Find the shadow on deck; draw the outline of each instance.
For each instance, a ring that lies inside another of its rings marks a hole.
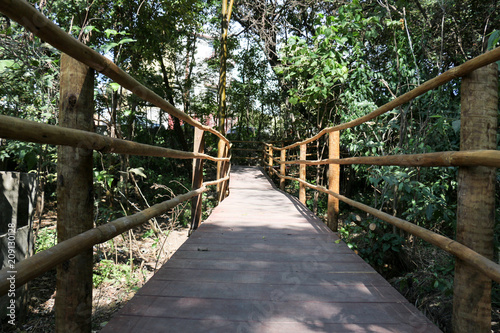
[[[230,194],[200,227],[142,289],[113,318],[101,332],[343,332],[441,332],[365,262],[353,252],[315,216],[295,198],[275,189],[260,169],[253,167],[233,167],[231,175]]]

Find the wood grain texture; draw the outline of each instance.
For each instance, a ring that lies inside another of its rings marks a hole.
[[[465,245],[489,259],[493,259],[494,249],[495,195],[496,169],[492,167],[475,166],[459,168],[458,177],[458,192],[456,240]],[[496,63],[477,70],[463,78],[461,92],[461,113],[460,150],[485,149],[496,149],[497,141],[498,80],[498,69]],[[454,332],[491,332],[491,278],[479,272],[462,260],[457,259],[455,266],[454,291],[452,324]]]
[[[212,213],[171,258],[122,310],[113,317],[101,332],[303,332],[441,332],[409,303],[366,263],[357,256],[321,221],[294,197],[277,190],[258,167],[233,167],[231,179],[231,193]]]

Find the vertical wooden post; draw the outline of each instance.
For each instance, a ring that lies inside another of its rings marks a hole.
[[[191,199],[191,216],[192,218],[191,231],[197,229],[201,222],[202,214],[202,194],[199,195]],[[204,159],[193,159],[192,189],[196,189],[201,187],[203,183],[203,169]],[[195,127],[194,130],[194,147],[193,151],[195,152],[204,153],[204,131]]]
[[[481,167],[460,167],[458,175],[458,199],[456,240],[488,258],[493,259],[493,233],[495,217],[495,189],[496,169],[491,167]],[[463,78],[461,96],[461,150],[496,149],[497,129],[498,85],[498,70],[496,64],[492,64],[475,71]],[[491,332],[491,280],[478,271],[457,258],[455,268],[452,326],[455,333],[466,332]]]
[[[82,144],[80,148],[58,146],[57,179],[57,227],[58,243],[71,238],[93,227],[93,151]],[[58,266],[56,286],[57,290],[55,302],[56,332],[64,333],[91,332],[93,256],[93,250],[89,249]],[[60,65],[61,69],[60,78],[60,105],[59,122],[60,126],[74,128],[81,130],[92,131],[94,127],[93,121],[94,105],[93,101],[94,83],[94,70],[67,55],[62,53]]]
[[[224,156],[225,146],[225,142],[221,139],[219,139],[218,144],[218,152],[217,157],[219,158],[223,158]],[[218,160],[217,165],[216,178],[218,179],[222,178],[223,170],[223,162],[219,161]],[[222,184],[218,183],[216,186],[217,190],[217,196],[220,203],[220,201],[222,188]]]
[[[284,148],[282,151],[281,149],[280,161],[284,162],[285,160],[286,162],[286,151]],[[280,173],[284,176],[286,176],[286,165],[284,164],[280,164]],[[285,180],[284,178],[280,178],[280,189],[284,191],[285,189]]]
[[[225,181],[221,183],[218,200],[220,202],[224,200],[226,198],[228,189],[229,181]],[[230,163],[227,161],[223,162],[222,163],[220,177],[221,178],[223,178],[227,176],[229,171]],[[229,157],[229,148],[230,148],[229,144],[224,142],[222,157],[226,158]]]
[[[304,204],[306,204],[306,190],[305,185],[301,184],[299,184],[299,200]],[[300,154],[299,159],[302,160],[306,160],[307,158],[307,144],[302,144],[304,145],[300,145]],[[300,164],[299,167],[299,178],[302,180],[306,181],[306,165],[304,164]]]
[[[339,200],[331,195],[328,195],[328,204],[327,213],[328,217],[327,222],[328,227],[333,231],[338,231]],[[340,164],[329,164],[328,179],[328,189],[338,194],[340,190]],[[340,156],[340,131],[329,132],[329,139],[328,143],[329,147],[329,159],[338,159]]]
[[[269,174],[272,175],[272,173],[271,169],[273,169],[273,154],[274,156],[273,148],[273,144],[269,145],[269,155],[268,159],[269,169]]]
[[[266,166],[265,159],[266,157],[267,147],[263,142],[262,147],[262,153],[261,164],[265,171]]]

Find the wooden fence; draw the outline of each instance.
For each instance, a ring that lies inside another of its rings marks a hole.
[[[57,170],[58,174],[58,244],[23,261],[0,271],[0,296],[12,291],[11,276],[15,276],[15,288],[21,286],[57,266],[56,332],[90,332],[92,305],[92,247],[140,225],[182,203],[191,199],[192,207],[192,229],[196,229],[201,222],[202,194],[208,190],[208,186],[218,186],[219,199],[223,200],[227,194],[230,165],[230,141],[215,129],[205,126],[182,111],[177,109],[126,73],[105,57],[68,35],[29,4],[21,0],[0,0],[0,11],[61,51],[60,126],[54,126],[8,116],[0,115],[0,138],[47,144],[59,145]],[[193,160],[193,185],[191,191],[155,205],[136,214],[120,218],[95,228],[93,227],[92,168],[92,150],[99,152]],[[194,127],[194,147],[192,152],[182,151],[113,138],[89,132],[93,125],[93,106],[94,70],[98,71],[138,96]],[[219,137],[219,157],[214,157],[204,154],[204,137],[206,131]],[[203,182],[203,165],[205,160],[218,162],[217,180]]]
[[[278,147],[270,143],[265,144],[263,163],[268,172],[279,177],[281,190],[285,188],[285,180],[295,181],[299,183],[299,198],[302,203],[306,203],[306,187],[328,194],[327,224],[333,231],[337,231],[338,223],[339,201],[359,209],[426,241],[456,256],[452,326],[454,332],[491,332],[491,281],[500,282],[500,265],[492,261],[494,252],[493,243],[493,228],[495,221],[495,194],[496,168],[500,166],[500,151],[497,151],[498,75],[497,62],[500,58],[500,47],[450,70],[386,104],[365,116],[343,124],[324,129],[311,138],[283,147]],[[439,167],[459,166],[458,187],[457,235],[456,241],[348,198],[339,194],[339,166],[352,164],[400,166]],[[340,158],[339,153],[339,132],[345,129],[355,127],[375,118],[409,101],[458,77],[462,77],[461,116],[461,150],[423,154]],[[306,166],[319,165],[329,165],[328,180],[328,188],[309,183],[306,179]],[[321,160],[307,160],[307,145],[324,136],[328,135],[329,158]],[[287,175],[285,165],[299,165],[299,178]],[[288,152],[299,147],[299,159],[287,159]],[[279,157],[274,156],[275,152],[279,152]],[[279,173],[275,167],[279,165]]]

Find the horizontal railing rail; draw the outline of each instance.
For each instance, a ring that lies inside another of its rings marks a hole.
[[[64,262],[74,257],[83,251],[96,245],[107,241],[129,230],[139,226],[145,223],[151,219],[168,211],[176,206],[201,194],[208,190],[207,186],[213,186],[225,181],[229,180],[229,176],[216,181],[206,182],[199,188],[177,196],[174,198],[154,205],[142,211],[132,215],[122,217],[95,228],[91,229],[71,238],[59,243],[48,249],[40,252],[18,263],[14,269],[5,269],[0,271],[0,295],[4,295],[8,292],[10,285],[8,278],[12,275],[11,271],[16,271],[16,286],[20,286],[34,279]]]
[[[500,151],[490,149],[496,145],[498,102],[498,68],[493,63],[500,60],[500,48],[496,48],[461,65],[451,69],[387,103],[368,114],[346,123],[323,129],[310,138],[282,147],[265,142],[262,154],[264,167],[272,175],[276,175],[279,179],[281,189],[285,190],[285,180],[299,182],[299,198],[302,203],[306,203],[306,187],[328,195],[328,213],[327,224],[333,231],[337,231],[339,210],[338,205],[339,201],[346,203],[444,250],[458,258],[455,269],[455,281],[466,281],[475,280],[476,288],[455,282],[454,297],[466,299],[474,295],[486,295],[486,300],[491,290],[491,280],[500,283],[500,265],[484,255],[484,247],[469,239],[468,246],[452,239],[339,194],[339,165],[363,164],[368,165],[417,167],[458,167],[472,176],[459,176],[462,182],[462,190],[470,185],[466,182],[478,179],[485,185],[472,185],[478,188],[482,186],[494,189],[494,181],[489,170],[500,167]],[[340,158],[340,131],[358,126],[376,118],[455,78],[468,77],[469,92],[463,87],[462,94],[467,93],[468,98],[462,98],[462,133],[469,122],[479,119],[475,124],[485,128],[471,128],[467,134],[461,133],[461,150],[418,154],[354,157]],[[328,188],[306,182],[306,166],[318,166],[329,165]],[[328,159],[307,160],[307,145],[319,139],[328,133]],[[457,216],[470,208],[481,212],[482,197],[459,201]],[[489,315],[485,305],[477,305],[473,311],[482,311],[483,316],[467,328],[489,327],[489,323],[484,321],[485,316]],[[460,305],[460,310],[454,310],[453,326],[456,330],[461,324],[460,317],[469,310]],[[299,178],[287,176],[285,165],[299,165]],[[491,212],[484,215],[488,222],[483,224],[491,227],[490,231],[485,231],[484,235],[491,231],[491,244],[493,235],[494,216]],[[482,131],[488,134],[481,137],[485,142],[470,144],[470,135],[476,135]],[[301,152],[292,159],[287,159],[288,151],[299,147]],[[480,106],[474,105],[470,101],[473,94],[484,94],[479,99]],[[472,196],[479,191],[471,189],[463,193]],[[463,218],[458,223],[457,230],[467,223]],[[279,157],[274,156],[275,151],[281,152]],[[486,168],[469,171],[476,167]],[[488,93],[481,92],[488,87]],[[479,69],[483,72],[474,75]],[[462,232],[461,240],[466,239]],[[482,110],[489,107],[493,110]],[[488,198],[488,203],[494,199]],[[474,233],[469,227],[469,232]],[[482,282],[477,282],[480,277]],[[479,177],[482,172],[484,176]]]
[[[18,140],[28,142],[58,145],[68,146],[80,148],[91,149],[104,153],[110,153],[134,155],[141,156],[175,158],[182,159],[205,159],[213,161],[228,161],[230,158],[219,158],[204,154],[195,152],[188,152],[139,143],[132,141],[114,138],[91,132],[52,125],[40,123],[33,121],[8,116],[0,115],[0,134],[2,138]]]
[[[137,96],[151,103],[177,118],[194,127],[195,131],[194,147],[192,152],[183,151],[104,136],[88,131],[40,123],[24,119],[0,115],[0,138],[86,149],[91,152],[95,150],[104,153],[108,153],[193,160],[193,171],[192,190],[169,200],[159,203],[133,215],[122,217],[94,228],[82,232],[28,258],[0,271],[0,296],[4,295],[12,289],[11,276],[15,274],[15,287],[18,288],[51,269],[57,267],[96,245],[111,239],[164,213],[183,202],[191,200],[192,219],[191,228],[195,230],[201,222],[202,194],[208,190],[208,186],[217,186],[220,200],[224,199],[230,177],[230,141],[218,131],[202,124],[184,112],[176,108],[136,80],[108,59],[67,34],[28,3],[22,0],[0,0],[0,12],[24,26],[34,34],[69,56],[103,74]],[[219,138],[219,157],[213,157],[204,153],[204,132],[212,133]],[[203,182],[203,160],[215,161],[220,167],[216,180]],[[71,309],[72,313],[80,313],[71,318],[83,319],[82,324],[87,322],[80,312],[84,312],[90,316],[91,312],[88,307],[84,310],[79,307]],[[78,287],[70,286],[71,281],[67,281],[64,290],[77,292]],[[68,327],[67,315],[57,327]],[[79,299],[73,303],[77,305],[88,301]],[[88,193],[89,189],[85,188],[74,189]],[[82,297],[82,293],[88,293],[83,289],[75,298]],[[71,310],[61,308],[60,313]],[[74,179],[65,179],[68,184]]]
[[[67,54],[73,58],[101,73],[142,99],[149,102],[165,111],[171,115],[199,129],[212,133],[229,145],[229,140],[217,130],[202,124],[187,114],[171,105],[170,103],[162,98],[128,74],[107,58],[74,38],[68,34],[47,18],[30,4],[22,0],[0,0],[0,11],[10,18],[23,26],[35,35],[59,50]]]

